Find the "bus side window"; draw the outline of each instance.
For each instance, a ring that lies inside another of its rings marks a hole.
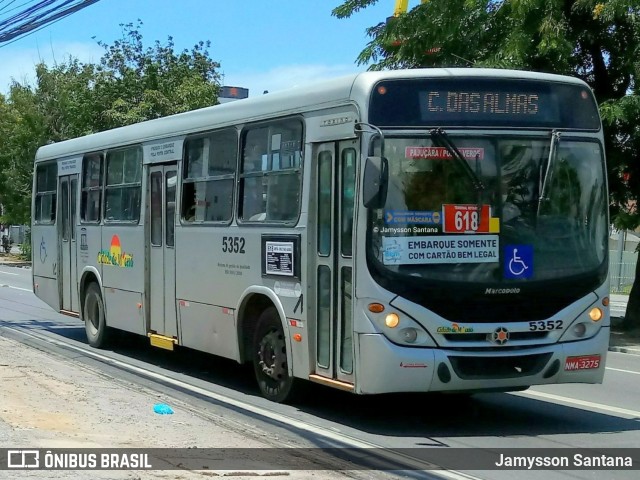
[[[102,196],[102,174],[103,154],[91,154],[85,156],[83,160],[83,164],[81,208],[81,220],[84,222],[100,223]]]
[[[237,150],[237,131],[233,128],[210,133],[204,137],[189,139],[185,146],[185,152],[181,210],[182,219],[186,222],[229,222],[232,216]]]
[[[248,131],[244,137],[243,154],[241,170],[242,200],[240,207],[240,217],[245,220],[254,221],[261,221],[266,219],[266,201],[267,193],[265,190],[266,184],[263,172],[269,169],[267,150],[267,144],[268,128],[263,127],[254,129]]]
[[[40,224],[54,223],[56,216],[57,171],[57,163],[53,163],[38,165],[36,172],[36,188],[35,209],[34,222]]]
[[[296,118],[271,122],[266,126],[260,126],[248,129],[243,138],[243,158],[240,179],[241,189],[240,219],[254,221],[292,222],[298,217],[301,186],[301,172],[303,137],[302,122]]]
[[[198,208],[198,197],[202,195],[200,186],[197,180],[202,177],[204,148],[206,140],[208,148],[208,140],[204,138],[189,139],[185,144],[183,185],[182,200],[182,219],[188,222],[192,222],[203,219]]]
[[[105,204],[105,222],[125,222],[138,223],[140,217],[141,193],[142,150],[138,147],[134,147],[115,151],[107,152],[106,169]]]
[[[267,211],[266,220],[283,221],[291,221],[297,218],[299,206],[300,180],[299,173],[289,173],[291,174],[279,175],[270,178],[267,199]]]

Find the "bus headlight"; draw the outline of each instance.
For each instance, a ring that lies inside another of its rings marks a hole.
[[[601,328],[602,320],[605,320],[606,309],[593,305],[588,308],[567,327],[564,332],[559,341],[562,342],[579,340],[583,340],[595,336]]]
[[[391,313],[385,316],[385,323],[387,327],[392,328],[396,328],[398,325],[400,321],[398,314],[394,313]]]
[[[596,322],[601,320],[603,317],[603,312],[600,308],[596,307],[595,307],[590,310],[589,315],[592,321]]]
[[[573,332],[576,337],[578,337],[582,338],[586,334],[587,328],[586,324],[582,322],[577,324],[573,327]]]
[[[401,330],[400,332],[402,336],[404,342],[409,343],[413,343],[417,340],[418,336],[418,332],[415,328],[409,327]]]
[[[369,308],[365,311],[366,315],[383,335],[392,342],[399,345],[431,347],[435,347],[436,345],[433,339],[419,323],[406,314],[392,309],[387,306],[376,313]]]

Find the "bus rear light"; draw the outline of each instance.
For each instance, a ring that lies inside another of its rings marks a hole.
[[[392,328],[396,328],[398,325],[400,320],[398,314],[394,313],[389,313],[385,318],[385,323],[387,327]]]
[[[297,342],[301,342],[302,340],[302,335],[298,333],[297,333],[292,336],[293,340]]]
[[[589,317],[590,317],[592,321],[596,322],[601,320],[603,316],[603,313],[601,309],[597,307],[594,307],[589,313]]]
[[[379,303],[370,303],[368,306],[368,310],[373,313],[382,313],[385,309],[384,305],[383,305]]]
[[[606,307],[609,306],[610,301],[609,297],[604,297],[602,300],[602,305]]]

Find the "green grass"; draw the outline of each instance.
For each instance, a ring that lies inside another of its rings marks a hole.
[[[620,289],[614,288],[613,285],[610,289],[610,293],[613,294],[629,295],[632,287],[632,285],[625,285],[620,287]]]

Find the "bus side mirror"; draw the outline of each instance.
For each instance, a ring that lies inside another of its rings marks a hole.
[[[363,203],[366,208],[373,209],[382,208],[386,202],[388,179],[388,160],[384,157],[367,157],[365,166],[363,182]]]

